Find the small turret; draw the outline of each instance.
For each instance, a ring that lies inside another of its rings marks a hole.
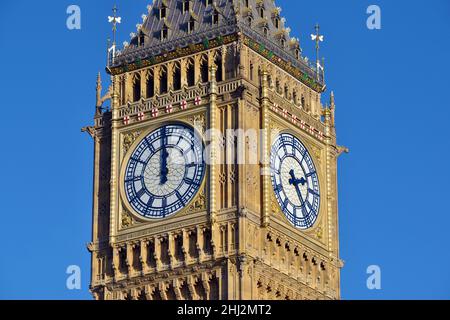
[[[96,115],[100,115],[102,111],[102,96],[101,98],[102,91],[102,87],[101,76],[100,71],[97,76],[96,89]]]
[[[330,102],[331,120],[331,125],[334,129],[335,125],[335,100],[334,93],[335,92],[331,91],[330,98]]]

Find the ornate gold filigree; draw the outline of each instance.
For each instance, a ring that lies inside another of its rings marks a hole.
[[[123,140],[123,149],[124,153],[128,152],[131,146],[136,140],[140,135],[141,133],[140,131],[136,131],[134,132],[128,133],[124,135]]]
[[[121,225],[122,229],[131,227],[134,223],[133,219],[130,213],[129,213],[125,210],[123,210],[121,216]]]
[[[205,133],[206,129],[206,118],[204,114],[197,114],[199,115],[195,115],[190,118],[189,121],[192,125],[199,133],[203,135]]]
[[[190,206],[188,211],[192,213],[192,212],[196,212],[204,210],[206,210],[206,197],[205,192],[203,189],[197,198]]]
[[[316,229],[316,233],[315,234],[318,239],[322,239],[323,237],[323,231],[321,227],[320,227]]]

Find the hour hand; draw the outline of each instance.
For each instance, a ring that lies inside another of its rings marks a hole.
[[[292,168],[289,173],[291,177],[290,181],[289,179],[289,184],[296,186],[300,185],[298,184],[304,185],[308,182],[302,177],[303,178],[299,179],[296,178],[294,170]]]

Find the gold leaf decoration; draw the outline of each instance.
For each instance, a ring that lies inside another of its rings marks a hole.
[[[189,121],[198,132],[203,135],[205,133],[206,129],[206,119],[204,114],[198,114],[200,115],[195,115],[189,119]]]
[[[128,133],[124,135],[123,140],[123,149],[124,153],[128,152],[131,146],[136,140],[140,135],[141,132],[140,131],[136,131],[134,132]]]
[[[204,210],[206,210],[206,198],[204,190],[202,190],[202,191],[193,203],[191,204],[189,208],[189,212],[196,212]]]
[[[130,214],[126,211],[125,210],[122,212],[121,219],[121,227],[124,228],[122,229],[131,227],[134,223],[133,219]]]

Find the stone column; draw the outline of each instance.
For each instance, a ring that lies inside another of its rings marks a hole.
[[[197,235],[197,241],[196,245],[198,253],[198,261],[201,263],[203,260],[203,227],[197,226],[197,231],[196,229]]]
[[[270,223],[270,199],[269,192],[270,184],[269,186],[270,170],[270,160],[269,156],[270,150],[270,142],[269,140],[270,136],[269,129],[270,131],[269,120],[269,99],[268,94],[269,90],[268,77],[268,73],[266,68],[264,65],[262,73],[261,104],[261,115],[262,143],[262,164],[261,168],[262,180],[262,227],[268,227]]]
[[[157,272],[161,269],[161,248],[160,243],[161,245],[161,240],[158,236],[154,237],[154,256],[156,267],[157,268],[155,268]]]
[[[120,258],[119,247],[115,246],[113,248],[113,261],[112,266],[114,274],[114,277],[117,279],[120,275]]]
[[[140,260],[142,271],[142,275],[144,275],[147,273],[148,269],[148,240],[144,239],[145,240],[141,240],[140,247]]]
[[[168,236],[168,252],[167,252],[169,259],[169,268],[171,269],[175,268],[174,267],[175,258],[174,260],[175,250],[175,242],[174,235],[171,231],[171,233],[168,233],[167,238]]]
[[[133,272],[134,251],[134,245],[131,243],[127,243],[126,248],[126,263],[128,270],[128,276],[131,277]]]
[[[182,229],[183,245],[182,250],[184,258],[184,264],[185,266],[189,264],[190,257],[189,254],[189,233],[186,229]]]

